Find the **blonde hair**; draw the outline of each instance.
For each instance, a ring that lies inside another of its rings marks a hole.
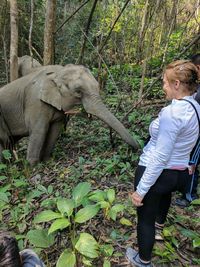
[[[177,60],[167,65],[164,72],[165,72],[167,79],[170,82],[175,82],[173,81],[178,80],[183,83],[184,83],[184,87],[190,92],[193,93],[196,91],[198,83],[198,70],[197,68],[191,61],[187,60]]]

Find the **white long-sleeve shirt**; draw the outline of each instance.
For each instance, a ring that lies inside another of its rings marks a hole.
[[[156,119],[150,124],[149,130],[151,138],[147,145],[144,147],[142,155],[140,157],[139,165],[147,167],[137,187],[137,193],[143,198],[150,188],[156,181],[164,169],[183,169],[187,168],[191,152],[198,138],[199,132],[199,126],[197,116],[193,107],[191,104],[183,100],[178,100],[174,99],[171,104],[163,108]],[[200,118],[200,105],[194,100],[193,96],[187,96],[182,99],[186,99],[194,104]]]

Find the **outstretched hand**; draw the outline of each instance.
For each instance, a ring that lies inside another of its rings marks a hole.
[[[129,193],[129,196],[133,204],[137,207],[140,207],[144,204],[142,203],[143,197],[141,197],[136,191],[132,193]]]

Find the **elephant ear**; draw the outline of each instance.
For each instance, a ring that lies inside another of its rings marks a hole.
[[[56,108],[56,109],[61,110],[61,95],[60,93],[58,84],[56,83],[56,79],[53,78],[55,77],[47,77],[46,79],[42,79],[42,81],[40,84],[41,87],[40,92],[39,98],[44,102],[49,104]],[[50,74],[45,74],[48,75]]]

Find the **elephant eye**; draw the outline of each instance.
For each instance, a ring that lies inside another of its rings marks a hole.
[[[82,95],[82,91],[80,87],[75,89],[76,94],[77,95],[75,96],[80,98]]]

